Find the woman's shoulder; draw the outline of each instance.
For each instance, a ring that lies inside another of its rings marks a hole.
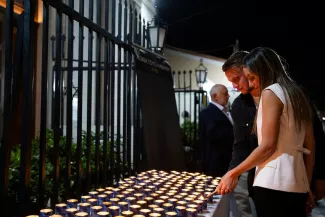
[[[280,84],[276,83],[273,84],[267,87],[263,90],[262,96],[265,95],[269,95],[268,91],[265,90],[269,90],[273,92],[273,94],[274,94],[280,99],[283,104],[286,104],[286,99],[284,90],[281,86]],[[265,96],[264,97],[265,99]]]

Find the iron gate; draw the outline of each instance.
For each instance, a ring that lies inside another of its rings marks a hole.
[[[130,46],[135,42],[144,47],[148,47],[147,32],[148,24],[127,0],[69,0],[65,3],[59,0],[43,0],[42,50],[35,50],[36,37],[35,32],[39,24],[33,23],[33,18],[36,2],[32,0],[23,0],[24,11],[17,19],[14,13],[14,0],[7,0],[6,6],[5,53],[5,75],[3,135],[1,142],[0,176],[1,196],[7,201],[3,205],[16,216],[24,216],[30,213],[32,209],[38,210],[44,207],[49,198],[52,208],[57,202],[73,197],[78,198],[84,193],[97,188],[115,184],[123,177],[133,174],[142,156],[141,116],[137,92],[137,79],[134,69],[134,59]],[[35,64],[37,52],[41,52],[41,78],[36,77]],[[36,107],[37,82],[41,82],[41,103],[39,113]],[[13,24],[19,26],[16,40],[13,39]],[[35,124],[39,126],[40,132],[39,137],[34,137]],[[19,201],[20,209],[16,209],[16,204],[9,206],[12,200]],[[22,117],[17,130],[16,114]],[[11,194],[12,187],[19,188],[16,195]],[[35,116],[40,115],[40,121],[35,123]],[[14,175],[13,171],[17,172],[16,180],[11,180]],[[12,163],[18,155],[19,162]]]
[[[175,72],[174,70],[173,74],[174,82],[174,89],[176,100],[179,117],[179,122],[181,130],[182,136],[182,140],[186,155],[187,164],[188,170],[195,170],[195,151],[197,147],[199,140],[198,134],[199,118],[199,114],[201,110],[207,106],[208,100],[207,96],[207,92],[201,89],[192,89],[192,71],[182,71]]]

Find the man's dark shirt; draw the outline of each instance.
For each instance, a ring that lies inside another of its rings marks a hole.
[[[241,94],[233,101],[231,113],[234,123],[234,134],[235,140],[233,146],[232,159],[230,164],[229,169],[231,169],[237,166],[247,158],[254,149],[258,146],[257,137],[252,131],[254,123],[256,111],[256,107],[253,98],[250,94]],[[315,166],[314,179],[325,179],[325,157],[323,156],[325,152],[325,136],[321,123],[313,106],[313,123],[315,142]],[[252,186],[254,178],[255,173],[255,169],[249,170],[248,181],[248,188],[250,196],[252,196]]]
[[[233,119],[234,125],[234,134],[235,140],[233,146],[232,159],[230,164],[229,169],[232,169],[236,167],[247,158],[254,149],[258,146],[257,139],[256,135],[252,131],[253,126],[256,112],[256,107],[253,98],[250,94],[240,94],[234,101],[232,105],[231,114]],[[251,196],[252,194],[252,187],[255,170],[256,169],[252,169],[249,173],[248,178],[248,189]]]

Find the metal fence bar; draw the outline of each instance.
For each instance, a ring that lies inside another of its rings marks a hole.
[[[72,133],[72,107],[73,95],[72,91],[73,69],[73,60],[72,62],[74,49],[73,42],[74,38],[73,33],[74,28],[73,27],[73,20],[70,16],[68,19],[68,61],[67,82],[67,90],[66,111],[66,150],[66,178],[65,176],[66,182],[65,186],[66,188],[66,199],[68,199],[71,195],[71,161]],[[73,0],[69,0],[69,7],[73,8],[74,6],[74,2]]]
[[[54,81],[55,81],[54,92],[54,123],[53,121],[54,127],[54,155],[53,160],[54,172],[53,176],[54,178],[52,204],[52,208],[58,201],[59,171],[59,155],[60,145],[61,127],[60,123],[61,119],[60,120],[61,113],[60,115],[61,103],[61,54],[62,54],[61,50],[62,48],[61,44],[62,40],[61,41],[62,29],[62,12],[58,9],[56,15],[56,38],[59,40],[56,40],[56,60],[55,62],[56,68],[54,76],[55,76]]]
[[[132,78],[132,94],[133,100],[132,104],[133,110],[133,115],[134,143],[133,149],[134,155],[134,167],[137,168],[140,160],[140,147],[137,139],[139,135],[139,132],[137,126],[137,104],[136,99],[137,101],[136,93],[137,95],[136,88],[136,73],[137,72],[133,71]],[[134,31],[132,35],[132,39],[137,40],[137,33],[138,27],[137,29],[138,24],[137,19],[138,15],[137,10],[134,10],[133,23],[134,21]]]
[[[96,72],[96,108],[95,123],[96,127],[95,142],[96,147],[95,152],[95,157],[96,155],[95,161],[96,185],[95,185],[97,189],[99,187],[100,179],[100,155],[99,157],[100,151],[100,128],[101,108],[101,92],[102,94],[101,87],[101,71],[100,67],[101,61],[101,44],[102,38],[101,36],[98,32],[97,35],[96,56],[97,65]],[[101,0],[97,0],[97,24],[101,26],[101,6],[102,8]]]
[[[4,105],[3,120],[3,125],[2,138],[0,150],[1,155],[0,158],[0,181],[1,195],[5,200],[5,204],[8,200],[7,200],[9,180],[9,172],[10,150],[10,124],[12,113],[11,106],[12,102],[11,97],[11,91],[12,69],[13,67],[12,62],[12,55],[5,55],[5,77],[4,100]],[[5,40],[5,54],[12,54],[13,48],[13,0],[6,0],[6,17]]]
[[[77,137],[76,170],[76,188],[77,194],[75,195],[79,198],[81,195],[81,176],[82,178],[81,170],[82,166],[81,162],[82,150],[82,119],[83,92],[83,88],[79,88],[78,91],[78,98],[77,125]],[[78,77],[78,87],[82,87],[83,83],[83,71],[81,68],[83,65],[83,46],[84,36],[83,27],[82,23],[79,23],[79,27],[78,56],[78,65],[80,69],[79,68]],[[83,16],[84,12],[84,0],[79,0],[79,11],[81,16]]]
[[[117,108],[116,115],[117,123],[116,142],[117,150],[116,148],[117,154],[117,158],[116,165],[117,163],[116,172],[116,181],[119,181],[121,173],[120,166],[121,168],[121,97],[117,97]],[[122,83],[121,76],[121,57],[122,55],[121,50],[121,46],[117,45],[117,60],[118,64],[117,73],[117,96],[121,96],[121,81]],[[118,5],[118,29],[117,33],[119,38],[121,39],[122,31],[122,0],[119,0]]]
[[[96,24],[91,20],[83,16],[83,14],[79,8],[79,13],[76,11],[72,9],[61,1],[51,0],[44,0],[44,2],[46,2],[57,9],[59,9],[68,16],[70,16],[76,21],[80,23],[84,26],[96,32],[101,34],[102,36],[107,38],[117,44],[127,49],[131,50],[131,47],[129,46],[124,42],[120,40],[113,33],[110,33]]]
[[[91,156],[93,139],[92,136],[92,119],[91,121],[92,115],[92,80],[93,75],[92,70],[92,64],[88,64],[87,83],[87,144],[86,142],[87,150],[87,154],[86,152],[87,160],[86,166],[87,180],[87,191],[90,190],[91,186]],[[88,61],[92,61],[93,51],[93,33],[92,29],[88,28]],[[93,21],[93,0],[89,0],[89,20]]]
[[[127,165],[127,155],[128,129],[128,123],[127,108],[128,104],[127,97],[127,85],[128,69],[123,69],[123,144],[123,159],[122,163],[123,165],[123,169]],[[127,1],[125,0],[124,3],[124,11],[123,15],[124,15],[123,19],[124,23],[123,25],[124,29],[123,30],[124,39],[126,42],[128,31],[127,33],[128,27],[127,23],[128,19],[128,8]],[[124,48],[123,52],[124,62],[128,62],[128,53]],[[127,171],[124,169],[124,170],[123,170],[124,176]]]
[[[110,178],[109,182],[112,186],[114,180],[112,176],[115,172],[116,166],[114,160],[114,155],[115,147],[114,149],[115,143],[115,109],[115,68],[114,70],[110,70],[110,105],[111,103],[110,110],[110,145],[110,168],[112,172]],[[111,30],[112,28],[112,33],[115,37],[116,31],[116,26],[115,21],[116,23],[116,0],[112,0],[112,25]],[[111,62],[115,62],[115,46],[117,44],[113,41],[111,41],[110,46],[110,50]]]
[[[128,128],[127,137],[127,153],[128,173],[130,176],[131,172],[131,145],[134,140],[131,140],[132,126],[131,128],[132,122],[132,112],[131,108],[132,104],[131,86],[132,66],[132,54],[130,51],[126,51],[128,52],[128,56],[127,60],[129,67],[127,71],[128,74],[127,79],[127,94],[126,92],[127,98],[127,124]],[[133,12],[132,5],[130,5],[129,10],[129,24],[128,43],[131,47],[132,42],[133,28]],[[134,139],[134,134],[133,137]]]
[[[109,88],[108,89],[109,69],[109,42],[107,38],[105,38],[104,53],[104,100],[103,105],[104,103],[103,116],[103,181],[102,183],[104,187],[107,183],[108,167],[107,149],[108,151],[108,114],[109,92],[108,94]],[[109,23],[109,0],[105,0],[105,30],[108,31]]]
[[[48,82],[47,83],[48,75],[48,47],[49,39],[48,41],[49,21],[49,8],[45,2],[43,5],[43,27],[42,50],[42,71],[41,102],[41,107],[40,140],[40,149],[39,172],[40,172],[39,179],[39,189],[38,202],[41,209],[45,204],[44,198],[45,190],[46,167],[45,166],[46,148],[47,116],[47,100],[48,90],[47,86]]]

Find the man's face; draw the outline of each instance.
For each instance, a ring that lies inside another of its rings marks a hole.
[[[232,84],[234,88],[235,88],[239,91],[244,94],[246,94],[250,93],[251,89],[249,86],[248,80],[247,78],[244,74],[241,69],[237,68],[230,68],[229,70],[225,71],[225,74],[227,78]]]
[[[229,99],[229,94],[227,88],[222,88],[217,94],[217,100],[218,104],[219,104],[225,107],[226,106],[227,106]]]

